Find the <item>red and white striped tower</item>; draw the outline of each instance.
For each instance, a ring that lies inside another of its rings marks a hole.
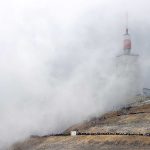
[[[130,55],[131,51],[131,41],[130,34],[128,32],[128,17],[127,15],[126,29],[126,34],[125,32],[124,37],[123,46],[124,54],[129,55]]]

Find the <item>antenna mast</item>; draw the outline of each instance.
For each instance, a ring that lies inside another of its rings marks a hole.
[[[128,12],[126,15],[126,31],[124,35],[124,41],[123,45],[124,53],[125,54],[129,55],[131,51],[131,40],[128,30]]]
[[[128,13],[126,13],[126,33],[128,36]]]

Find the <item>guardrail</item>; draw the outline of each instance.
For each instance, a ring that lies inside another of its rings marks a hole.
[[[116,132],[112,133],[114,132],[105,132],[101,133],[101,132],[92,133],[86,132],[88,133],[84,132],[77,132],[77,135],[81,136],[84,135],[121,135],[134,136],[132,135],[141,136],[150,136],[150,133],[127,133],[129,132],[126,133],[122,133]],[[59,133],[61,134],[52,134],[41,136],[36,135],[32,135],[29,137],[34,138],[42,138],[54,136],[70,136],[70,134],[68,133],[62,134],[64,133]]]

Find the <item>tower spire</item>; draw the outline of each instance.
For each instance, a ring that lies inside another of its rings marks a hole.
[[[131,40],[128,30],[128,14],[126,14],[126,31],[124,35],[124,39],[123,46],[124,54],[129,55],[131,51]]]
[[[128,36],[128,13],[126,13],[126,33]]]

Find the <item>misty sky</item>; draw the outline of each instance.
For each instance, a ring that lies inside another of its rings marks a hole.
[[[132,52],[140,55],[140,59],[142,71],[142,77],[141,82],[144,87],[150,88],[150,58],[150,20],[149,16],[150,12],[149,8],[150,4],[150,0],[41,0],[1,0],[0,3],[0,122],[0,143],[1,147],[27,137],[32,134],[44,134],[62,131],[73,124],[86,119],[92,116],[101,114],[108,110],[125,103],[122,99],[122,93],[128,88],[124,86],[118,95],[118,87],[125,84],[119,84],[123,81],[118,81],[113,74],[114,70],[114,66],[115,56],[122,52],[123,35],[125,31],[125,15],[128,11],[129,19],[129,30],[132,40]]]

